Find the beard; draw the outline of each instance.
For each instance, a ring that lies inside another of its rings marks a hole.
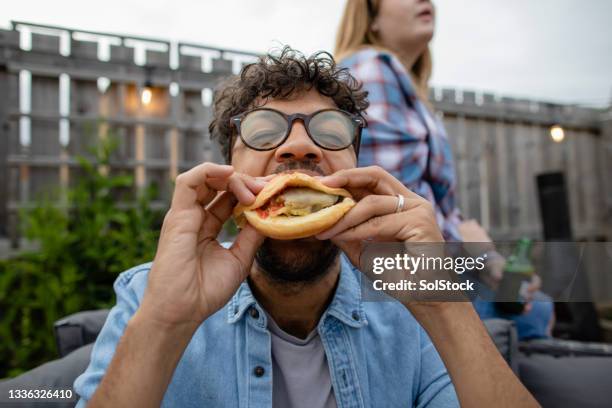
[[[336,261],[340,252],[339,248],[330,241],[320,241],[312,238],[284,241],[267,238],[256,253],[255,258],[258,267],[271,282],[286,286],[301,286],[311,284],[316,282],[329,273]]]
[[[312,238],[307,238],[287,241],[266,238],[256,253],[255,260],[256,264],[270,282],[283,286],[287,289],[292,288],[296,289],[316,282],[326,275],[331,270],[337,259],[340,251],[338,247],[328,240],[322,241]],[[279,164],[272,173],[278,174],[290,170],[298,170],[303,169],[316,172],[323,176],[327,174],[313,160],[305,160],[299,161],[291,160]]]

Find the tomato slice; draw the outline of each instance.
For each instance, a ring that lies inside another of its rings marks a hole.
[[[267,209],[257,208],[256,211],[259,217],[264,219],[268,217],[269,215],[269,209]]]
[[[257,214],[264,219],[271,215],[273,215],[277,212],[284,207],[284,201],[281,197],[277,196],[270,200],[262,207],[256,209]]]

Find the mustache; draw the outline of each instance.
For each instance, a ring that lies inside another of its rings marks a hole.
[[[326,175],[320,167],[314,161],[310,160],[303,161],[292,161],[284,162],[280,164],[274,169],[274,173],[276,174],[291,170],[297,170],[301,169],[316,172],[323,176]]]

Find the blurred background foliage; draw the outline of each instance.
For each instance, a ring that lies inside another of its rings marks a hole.
[[[0,378],[15,376],[40,364],[58,357],[53,331],[53,323],[64,316],[83,310],[111,307],[115,302],[112,284],[119,273],[133,266],[153,260],[163,216],[163,211],[152,210],[150,204],[157,193],[154,185],[136,193],[133,177],[128,175],[106,174],[110,158],[117,145],[116,139],[108,136],[92,149],[93,159],[78,157],[81,174],[73,187],[64,193],[55,191],[38,198],[35,206],[20,213],[25,237],[37,244],[37,250],[23,253],[16,257],[0,261]],[[57,205],[58,198],[63,196],[63,205]]]

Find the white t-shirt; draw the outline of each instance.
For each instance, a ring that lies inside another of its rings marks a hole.
[[[273,369],[273,408],[333,408],[337,407],[324,348],[317,329],[313,330],[305,339],[300,339],[283,331],[268,314],[268,328],[271,334],[271,341]]]

